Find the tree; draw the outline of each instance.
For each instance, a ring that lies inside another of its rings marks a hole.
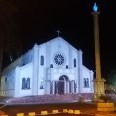
[[[116,88],[116,67],[113,67],[110,71],[106,76],[106,80],[107,84],[110,84],[115,86]]]
[[[2,71],[4,61],[2,60],[5,58],[3,58],[4,53],[8,55],[6,56],[9,56],[9,58],[13,51],[14,53],[15,51],[17,58],[21,53],[21,49],[22,47],[20,43],[21,43],[19,38],[18,37],[18,28],[16,24],[14,16],[15,16],[15,15],[18,11],[17,7],[14,5],[12,1],[8,0],[0,0],[0,75],[1,73],[1,69]]]

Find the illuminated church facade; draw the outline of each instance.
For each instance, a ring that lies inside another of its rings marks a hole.
[[[92,93],[94,92],[93,83],[93,71],[86,68],[83,64],[82,56],[83,54],[81,50],[78,50],[71,45],[61,37],[57,37],[45,43],[39,45],[35,44],[33,48],[13,62],[7,67],[3,70],[3,73],[1,78],[0,89],[0,95],[3,96],[17,97],[28,96],[36,95],[57,94],[67,94],[88,93]]]

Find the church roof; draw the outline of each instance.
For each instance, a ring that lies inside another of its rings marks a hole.
[[[50,42],[59,41],[59,42],[63,42],[69,45],[76,51],[79,51],[77,50],[81,51],[83,50],[79,49],[76,48],[68,42],[63,38],[61,36],[57,36],[59,37],[56,37],[44,43],[38,45],[36,44],[34,45],[41,46]]]
[[[78,49],[73,46],[63,38],[60,36],[56,37],[55,38],[48,41],[49,42],[55,41],[59,40],[57,41],[62,41],[67,44],[68,44],[74,49],[77,51]],[[79,50],[83,51],[80,49],[79,49]]]
[[[61,40],[62,40],[68,43],[67,41],[62,38],[63,37],[57,36],[59,37],[55,37],[55,38],[50,40],[50,41]]]

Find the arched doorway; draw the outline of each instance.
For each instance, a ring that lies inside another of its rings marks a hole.
[[[58,80],[55,84],[55,93],[61,94],[65,94],[66,84],[69,80],[69,78],[65,75],[63,75],[59,77],[59,82]]]

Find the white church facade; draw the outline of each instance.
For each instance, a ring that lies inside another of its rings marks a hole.
[[[92,93],[94,92],[93,83],[93,71],[88,69],[83,65],[82,54],[83,54],[81,50],[78,50],[71,45],[61,37],[57,37],[45,43],[39,45],[35,44],[34,47],[15,61],[13,62],[7,67],[3,70],[3,73],[1,78],[0,87],[0,96],[20,97],[25,96],[39,95],[52,94],[63,94],[88,93]]]

